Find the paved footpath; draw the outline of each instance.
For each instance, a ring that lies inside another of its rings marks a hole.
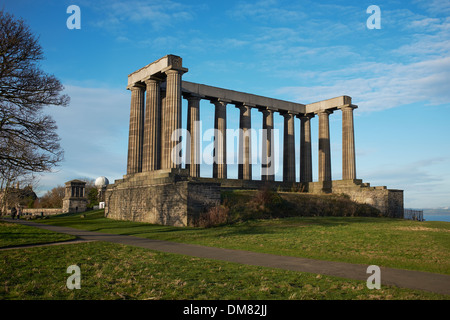
[[[166,241],[148,239],[132,236],[101,233],[66,227],[53,226],[22,220],[5,219],[5,221],[12,222],[76,236],[83,241],[102,241],[140,247],[163,252],[172,253],[244,264],[319,274],[366,281],[371,274],[367,272],[368,265],[355,264],[340,262],[327,261],[260,253],[238,250],[209,247],[199,245],[178,243]],[[450,294],[450,276],[441,274],[380,267],[382,285],[393,285],[398,287],[422,290],[443,294]]]

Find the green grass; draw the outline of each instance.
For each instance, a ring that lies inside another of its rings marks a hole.
[[[103,210],[85,213],[85,218],[80,218],[80,214],[55,217],[42,221],[42,223],[79,228],[88,230],[179,242],[234,249],[335,261],[366,264],[446,274],[450,274],[450,222],[422,222],[384,218],[362,217],[296,217],[266,220],[250,220],[239,223],[211,228],[181,228],[107,219],[103,217]]]
[[[14,223],[4,222],[6,221],[0,221],[0,248],[9,247],[32,244],[42,244],[63,241],[71,240],[75,239],[75,236],[68,235],[31,227]]]
[[[356,281],[321,275],[244,265],[158,252],[141,248],[99,242],[45,247],[23,248],[0,251],[0,299],[14,300],[41,299],[63,300],[88,299],[92,300],[115,299],[290,299],[390,299],[424,300],[429,299],[449,299],[449,295],[440,295],[427,292],[384,286],[379,290],[368,290],[364,281]],[[47,224],[72,227],[94,231],[128,235],[172,241],[293,256],[367,264],[449,274],[450,222],[419,222],[394,219],[365,217],[295,217],[266,220],[253,220],[211,228],[181,228],[107,219],[102,210],[78,214],[68,214],[35,221]],[[43,243],[73,239],[73,237],[22,225],[0,222],[0,248],[20,244]],[[67,267],[74,264],[81,267],[81,290],[66,289]]]
[[[448,296],[413,290],[382,286],[380,290],[368,290],[364,281],[355,281],[320,275],[244,265],[157,252],[141,248],[101,242],[44,247],[26,248],[2,251],[0,255],[0,299],[13,300],[88,300],[133,299],[198,299],[207,300],[268,299],[272,300],[279,299],[287,300],[292,299],[366,299],[448,299]],[[81,273],[81,289],[69,290],[65,285],[70,274],[65,272],[70,265],[79,265]]]

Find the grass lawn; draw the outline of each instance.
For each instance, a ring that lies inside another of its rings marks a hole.
[[[0,248],[16,246],[20,245],[37,244],[41,244],[54,242],[71,240],[75,239],[75,236],[67,235],[45,230],[8,222],[0,221]]]
[[[244,265],[157,252],[141,248],[101,242],[42,247],[26,248],[2,251],[0,255],[0,299],[11,300],[81,300],[142,299],[234,300],[321,299],[345,300],[394,299],[448,299],[448,296],[440,295],[421,291],[382,286],[380,290],[369,290],[363,281],[345,280],[327,276]],[[80,266],[81,278],[81,289],[69,290],[65,285],[70,274],[65,272],[70,265]]]
[[[240,223],[210,228],[181,228],[107,219],[103,217],[103,210],[86,213],[84,218],[79,214],[56,217],[41,221],[48,224],[72,227],[101,232],[131,235],[148,238],[259,252],[327,260],[366,264],[446,274],[450,274],[450,222],[421,222],[396,219],[364,217],[301,217],[265,220],[252,220]]]
[[[448,300],[449,296],[414,290],[383,286],[380,290],[368,290],[365,281],[349,280],[328,276],[244,265],[158,252],[141,248],[98,242],[45,247],[24,248],[0,251],[0,299],[42,300],[177,299],[209,300],[265,299],[321,299],[345,300],[398,299],[415,300],[438,299]],[[35,220],[41,223],[72,227],[100,232],[123,234],[165,240],[302,257],[370,264],[449,274],[450,223],[441,222],[418,222],[380,218],[346,217],[304,217],[267,220],[254,220],[211,228],[181,228],[112,220],[103,217],[103,210],[85,213],[55,216],[45,220]],[[18,244],[40,243],[67,240],[72,237],[30,227],[0,222],[0,248]],[[70,276],[66,271],[70,265],[78,265],[81,270],[81,290],[68,290],[65,281]]]

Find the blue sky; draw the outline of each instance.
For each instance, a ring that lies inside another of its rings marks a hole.
[[[405,207],[417,208],[450,207],[450,144],[449,140],[450,94],[450,1],[433,0],[401,1],[286,1],[269,0],[257,1],[118,1],[0,0],[0,7],[24,19],[39,37],[46,58],[41,64],[44,70],[59,77],[71,99],[71,105],[65,108],[49,107],[48,111],[57,123],[66,158],[54,172],[40,176],[38,186],[39,194],[74,178],[94,178],[104,175],[112,182],[126,173],[126,166],[130,93],[125,89],[128,74],[167,54],[180,55],[189,72],[182,76],[184,80],[303,103],[308,103],[348,94],[359,107],[355,111],[355,133],[357,156],[357,177],[374,186],[381,185],[405,191]],[[341,179],[341,116],[339,111],[330,116],[333,179]],[[67,7],[73,4],[81,8],[81,30],[66,28]],[[381,11],[381,29],[369,29],[365,23],[370,16],[365,10],[371,5],[378,5]],[[213,127],[213,107],[208,101],[201,101],[201,118],[204,130]],[[317,181],[317,117],[312,121],[313,149],[313,177]],[[227,110],[228,128],[238,128],[238,110],[230,105]],[[261,128],[261,114],[254,110],[252,114],[252,127]],[[275,116],[275,127],[282,138],[282,116]],[[201,176],[211,176],[210,167],[202,166]],[[238,176],[234,167],[230,167],[230,177]],[[259,166],[255,166],[253,178],[258,178]],[[296,127],[298,143],[299,122],[297,118]],[[186,126],[185,107],[182,127]]]

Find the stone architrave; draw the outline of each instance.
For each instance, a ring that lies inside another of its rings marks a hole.
[[[283,182],[295,182],[295,144],[294,117],[293,113],[288,112],[283,114],[284,120],[284,128],[283,151]]]
[[[238,174],[238,179],[249,180],[253,179],[252,178],[251,153],[251,106],[244,104],[237,106],[240,111],[240,119],[239,142],[239,151]]]
[[[353,109],[358,107],[354,105],[346,105],[339,108],[342,110],[342,168],[343,180],[352,180],[356,179],[356,166],[354,128],[353,113]]]
[[[319,181],[331,181],[331,155],[330,140],[329,119],[329,115],[334,111],[328,110],[322,110],[317,113],[319,117],[319,149],[318,156],[319,164],[318,162],[319,172]]]
[[[143,138],[144,130],[144,93],[145,87],[139,83],[137,83],[130,87],[131,93],[130,119],[129,126],[128,158],[127,165],[127,174],[133,174],[142,171]]]
[[[200,137],[201,133],[200,126],[200,102],[201,98],[198,96],[190,96],[187,98],[188,102],[187,132],[188,131],[190,135],[190,141],[187,141],[186,148],[186,159],[189,160],[186,164],[186,169],[189,169],[189,175],[193,177],[200,177],[200,162],[201,158],[200,151]]]
[[[143,172],[151,171],[159,169],[160,165],[160,132],[161,118],[160,79],[152,78],[145,80],[146,88],[146,108],[145,112],[144,135],[142,169]]]
[[[274,135],[273,128],[274,130],[273,113],[274,111],[266,108],[261,110],[263,117],[263,122],[262,126],[263,130],[262,152],[261,156],[262,160],[261,171],[261,180],[266,181],[274,181],[275,177],[274,172],[275,172],[274,149],[274,141],[273,137]]]
[[[228,102],[221,100],[212,101],[215,106],[215,116],[214,127],[216,135],[214,141],[214,151],[213,174],[213,178],[225,179],[227,178],[226,147],[226,131],[227,127],[226,120],[226,107]]]

